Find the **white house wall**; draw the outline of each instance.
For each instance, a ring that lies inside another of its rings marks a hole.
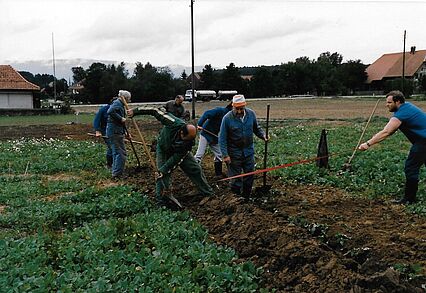
[[[22,93],[0,93],[0,108],[9,108],[30,109],[34,108],[33,102],[33,98],[32,93],[26,93],[20,92]]]

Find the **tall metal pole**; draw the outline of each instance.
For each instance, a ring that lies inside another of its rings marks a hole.
[[[191,54],[192,60],[192,73],[191,77],[192,95],[192,119],[195,119],[195,83],[194,61],[194,30],[193,11],[193,4],[195,0],[190,0],[191,2],[191,50],[192,56]]]
[[[404,30],[404,34],[403,47],[403,53],[402,76],[402,93],[406,94],[404,92],[405,75],[405,53],[406,37],[406,30]]]
[[[55,59],[54,42],[54,35],[52,31],[52,45],[53,61],[53,77],[54,75],[53,82],[54,98],[55,102],[56,100],[56,74]]]

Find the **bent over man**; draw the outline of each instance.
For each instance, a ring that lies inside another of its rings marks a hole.
[[[219,143],[224,162],[228,165],[228,176],[230,177],[241,174],[241,170],[245,173],[252,172],[255,164],[254,159],[254,153],[253,134],[266,141],[267,139],[264,132],[257,123],[257,119],[254,111],[246,107],[246,102],[243,95],[235,95],[232,102],[233,110],[227,113],[224,117],[221,124],[219,136]],[[239,178],[231,180],[231,191],[236,194],[242,194],[244,198],[249,198],[252,190],[253,180],[253,175],[244,177],[243,181]]]
[[[161,122],[163,127],[159,134],[157,142],[156,155],[157,166],[158,170],[156,186],[156,194],[157,200],[160,205],[167,205],[167,197],[163,194],[169,189],[171,173],[178,165],[196,186],[201,194],[205,196],[209,196],[213,194],[212,188],[210,187],[200,166],[195,160],[191,152],[197,132],[196,127],[190,124],[187,124],[182,120],[174,116],[159,109],[151,107],[140,107],[135,109],[129,110],[129,115],[151,115]]]
[[[391,91],[386,96],[386,105],[389,111],[394,113],[387,124],[384,129],[377,133],[370,139],[359,146],[359,150],[364,151],[368,149],[373,145],[378,143],[384,140],[400,129],[412,144],[409,154],[405,162],[405,175],[406,179],[404,195],[401,199],[396,202],[403,204],[416,202],[416,195],[418,188],[420,166],[426,164],[426,113],[419,108],[409,102],[405,102],[405,98],[402,92],[398,91]]]

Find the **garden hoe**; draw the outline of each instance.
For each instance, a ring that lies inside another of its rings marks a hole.
[[[131,137],[131,135],[128,130],[127,127],[124,127],[127,136],[127,140],[130,142],[131,146],[132,149],[136,158],[138,166],[137,165],[136,171],[139,172],[142,170],[142,169],[139,158],[137,154],[137,152],[133,143],[133,141]]]
[[[343,166],[343,170],[346,171],[352,170],[351,169],[351,162],[354,157],[356,152],[358,149],[359,145],[360,145],[366,130],[375,112],[379,102],[380,102],[380,99],[378,99],[364,128],[361,135],[353,152],[347,163],[346,162]]]
[[[267,172],[263,172],[263,184],[261,187],[257,187],[255,191],[255,193],[260,195],[265,194],[269,192],[272,186],[273,185],[267,185],[266,182],[267,176],[266,178]],[[268,139],[269,137],[269,120],[270,106],[268,103],[267,108],[266,123],[265,134]],[[267,162],[268,144],[268,140],[265,141],[264,154],[263,169],[267,169]]]
[[[145,152],[148,157],[150,164],[154,172],[154,174],[157,174],[158,170],[149,150],[148,146],[137,124],[136,120],[132,119],[131,119],[136,130],[137,130],[139,137],[143,144],[143,147]],[[171,194],[167,194],[166,196],[177,205],[181,208],[182,208],[182,206],[178,200],[172,195]],[[125,107],[126,111],[130,109],[125,99],[120,97],[120,99],[123,103]],[[163,181],[160,179],[162,183],[164,188],[166,188]]]

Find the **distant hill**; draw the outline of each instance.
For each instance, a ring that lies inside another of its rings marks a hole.
[[[119,64],[121,61],[87,59],[55,59],[56,76],[59,80],[63,78],[68,81],[72,82],[72,72],[70,68],[80,66],[86,70],[92,63],[99,62],[105,64]],[[5,61],[4,63],[12,66],[16,71],[27,71],[33,74],[49,74],[53,75],[53,67],[52,60],[33,60],[31,61],[18,62],[16,61]],[[190,75],[191,71],[191,67],[175,64],[164,66],[158,66],[153,64],[153,66],[160,68],[168,67],[174,76],[175,78],[180,76],[185,69],[186,74]],[[126,63],[126,67],[129,72],[129,76],[131,76],[135,67],[135,63]],[[195,66],[195,71],[197,72],[201,71],[205,66]]]

